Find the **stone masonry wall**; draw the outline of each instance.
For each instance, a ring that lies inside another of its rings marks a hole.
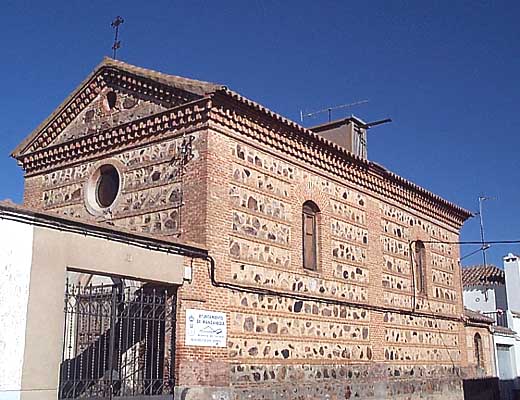
[[[465,343],[465,350],[467,353],[467,360],[468,360],[466,372],[466,377],[471,378],[487,376],[493,376],[494,368],[494,361],[493,357],[494,351],[494,346],[492,336],[488,328],[481,326],[474,326],[470,325],[466,327]],[[482,360],[482,364],[480,367],[477,363],[475,348],[475,343],[474,339],[476,334],[480,334],[482,346],[481,352]]]
[[[462,323],[455,320],[462,315],[461,280],[457,264],[458,248],[442,244],[427,245],[426,292],[421,295],[414,294],[414,277],[409,246],[409,240],[457,240],[458,232],[453,228],[406,207],[298,163],[257,144],[241,142],[231,130],[193,132],[193,156],[182,175],[178,160],[182,137],[172,138],[144,147],[123,151],[108,158],[73,166],[27,179],[24,200],[27,205],[68,216],[107,222],[133,230],[163,236],[180,237],[207,246],[216,262],[217,280],[249,288],[277,292],[281,295],[255,293],[212,287],[206,262],[195,261],[186,265],[193,268],[193,279],[180,288],[178,299],[176,362],[177,385],[185,398],[261,399],[368,398],[461,398],[460,370],[468,365],[467,337]],[[227,313],[228,339],[227,349],[185,346],[185,312],[189,307]],[[121,194],[109,213],[98,215],[92,213],[84,200],[91,173],[108,160],[122,171]],[[302,268],[302,204],[309,199],[318,205],[318,271],[309,271]],[[419,312],[440,314],[447,319],[409,315],[412,308]]]
[[[284,293],[277,296],[232,290],[228,297],[228,350],[226,360],[230,387],[236,398],[265,399],[279,398],[288,399],[337,397],[342,398],[426,398],[461,398],[460,370],[466,365],[464,326],[457,319],[462,313],[460,277],[456,265],[457,249],[446,246],[427,246],[427,294],[414,300],[412,268],[410,264],[409,240],[457,240],[458,232],[450,227],[349,185],[341,183],[253,145],[243,143],[219,132],[208,133],[208,210],[208,246],[217,263],[217,280],[232,284]],[[318,271],[304,270],[302,266],[302,204],[308,200],[315,202],[320,210],[318,218]],[[455,321],[408,315],[413,303],[422,312],[442,314]],[[393,307],[404,311],[383,312],[370,309],[372,305]],[[298,299],[299,295],[312,296],[317,300]],[[211,176],[211,170],[218,170],[218,176]]]
[[[182,137],[144,147],[122,152],[114,156],[58,170],[42,175],[29,178],[26,183],[25,203],[30,206],[36,206],[42,210],[54,212],[69,217],[100,221],[107,221],[130,230],[164,236],[180,236],[183,198],[187,184],[182,185],[184,174],[179,161]],[[113,164],[119,169],[121,176],[121,186],[119,195],[110,211],[100,215],[89,211],[86,193],[89,183],[89,179],[95,170],[105,163]],[[197,133],[190,135],[193,139],[193,157],[190,161],[192,167],[199,162],[198,141],[199,135]],[[185,166],[188,172],[190,166]]]

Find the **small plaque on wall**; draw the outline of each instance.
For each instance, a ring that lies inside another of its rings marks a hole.
[[[227,342],[226,315],[225,313],[193,309],[186,309],[186,337],[185,344],[191,346],[227,347]]]

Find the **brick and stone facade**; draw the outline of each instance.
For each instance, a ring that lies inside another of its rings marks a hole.
[[[179,289],[176,361],[178,390],[187,398],[309,399],[320,398],[462,398],[461,377],[472,362],[464,320],[458,246],[447,242],[458,242],[459,229],[470,213],[366,160],[357,158],[338,146],[219,85],[173,77],[106,59],[84,83],[13,153],[26,171],[24,204],[28,206],[86,220],[101,221],[148,234],[178,237],[206,246],[215,262],[213,283],[205,261],[193,261],[193,278]],[[228,348],[185,346],[185,309],[198,308],[227,313]],[[88,205],[88,193],[92,189],[91,175],[101,166],[108,163],[116,167],[121,177],[119,196],[111,207],[98,212]],[[302,268],[302,206],[307,200],[317,204],[317,271]],[[426,241],[425,291],[417,294],[411,241]],[[116,106],[107,104],[107,92],[116,92]]]
[[[490,333],[490,328],[493,323],[493,319],[473,310],[465,309],[466,340],[467,362],[467,367],[464,372],[466,376],[470,379],[493,376],[494,374],[494,366],[495,362],[494,357],[494,345],[492,336]]]

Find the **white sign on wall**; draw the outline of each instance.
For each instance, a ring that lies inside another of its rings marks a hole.
[[[186,309],[186,337],[185,344],[192,346],[203,346],[226,347],[227,345],[226,314],[221,312],[215,312],[203,310],[191,309]]]

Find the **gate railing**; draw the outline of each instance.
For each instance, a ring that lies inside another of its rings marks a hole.
[[[145,284],[139,288],[119,285],[92,285],[84,286],[67,283],[65,295],[65,314],[63,356],[60,371],[59,399],[89,398],[108,399],[123,397],[142,397],[168,395],[172,393],[174,384],[174,334],[175,320],[175,299],[173,290]]]

